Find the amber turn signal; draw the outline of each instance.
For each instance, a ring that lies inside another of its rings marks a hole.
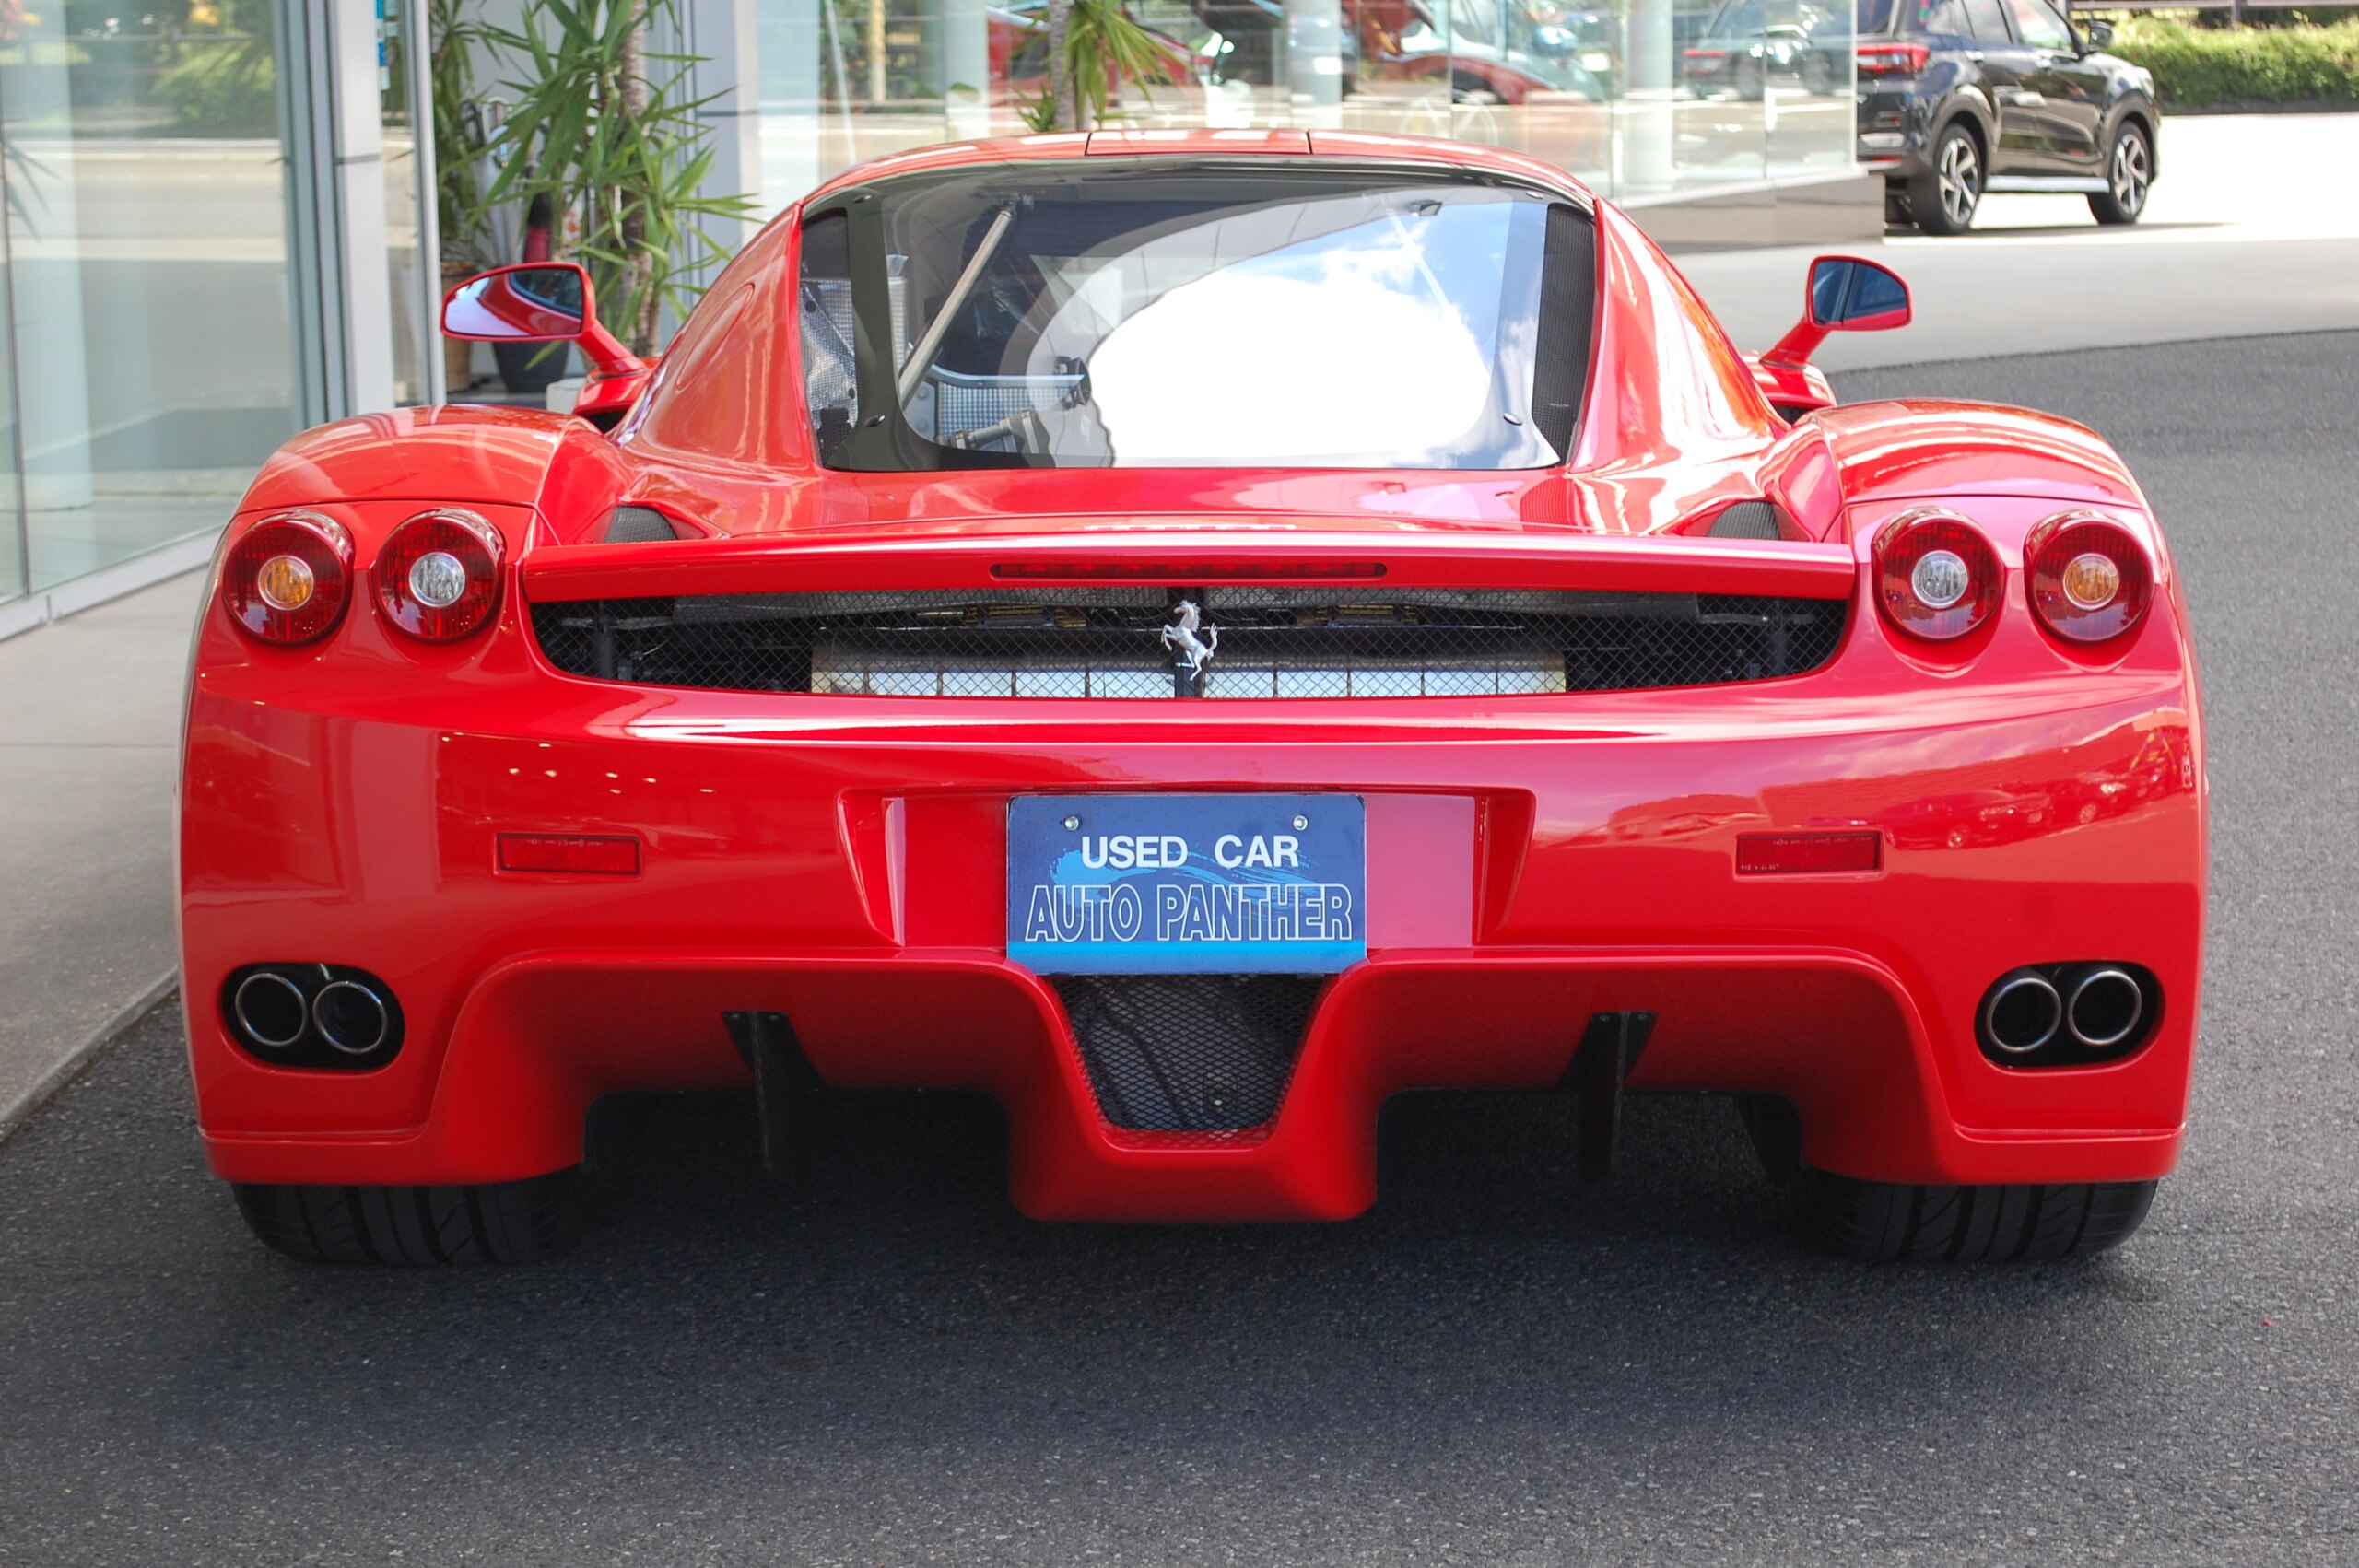
[[[287,646],[304,644],[325,635],[340,619],[350,596],[352,545],[348,532],[334,520],[313,511],[297,510],[266,517],[236,540],[223,561],[220,592],[230,615],[246,633],[263,642]]]
[[[2072,511],[2048,518],[2033,530],[2025,545],[2026,591],[2038,620],[2057,636],[2079,643],[2105,643],[2131,630],[2142,618],[2151,601],[2154,574],[2145,547],[2124,525],[2100,512]]]

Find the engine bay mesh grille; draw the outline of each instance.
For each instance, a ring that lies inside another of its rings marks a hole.
[[[1113,1127],[1141,1131],[1225,1132],[1258,1128],[1276,1117],[1322,979],[1287,975],[1177,975],[1173,976],[1057,977],[1051,980],[1062,1001],[1102,1114]]]
[[[1438,589],[1222,587],[1174,590],[1157,586],[1040,590],[803,592],[614,599],[532,604],[534,636],[557,670],[587,678],[665,686],[868,696],[1109,698],[1113,699],[1521,696],[1727,684],[1802,673],[1825,664],[1840,643],[1849,607],[1842,601],[1757,596]]]

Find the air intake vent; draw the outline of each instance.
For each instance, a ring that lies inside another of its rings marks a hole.
[[[1843,601],[1686,594],[1335,587],[1125,587],[919,592],[819,592],[628,599],[534,604],[532,618],[544,652],[559,670],[581,677],[660,685],[866,696],[1118,698],[1288,698],[1511,696],[1723,684],[1803,673],[1826,662],[1841,639],[1848,607]],[[1189,605],[1202,632],[1190,661]]]
[[[671,542],[679,536],[671,520],[660,511],[642,506],[624,506],[616,509],[609,517],[602,540],[606,543]]]
[[[1112,1126],[1133,1130],[1224,1132],[1257,1128],[1276,1117],[1321,982],[1314,977],[1257,976],[1061,977],[1054,979],[1102,1113]]]
[[[1776,505],[1765,500],[1738,501],[1723,509],[1714,519],[1708,532],[1710,538],[1777,540],[1784,536],[1781,515]]]

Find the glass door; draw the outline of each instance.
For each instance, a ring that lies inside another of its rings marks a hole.
[[[298,427],[288,258],[285,141],[277,106],[281,57],[273,0],[171,0],[108,20],[95,6],[60,3],[0,6],[0,165],[5,165],[5,300],[10,331],[0,337],[15,366],[6,447],[19,547],[1,553],[0,583],[37,591],[180,538],[218,528],[262,459]]]

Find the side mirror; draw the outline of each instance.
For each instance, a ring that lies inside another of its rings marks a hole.
[[[1852,257],[1825,256],[1814,259],[1809,274],[1803,318],[1760,358],[1767,365],[1803,366],[1830,332],[1890,330],[1908,324],[1913,312],[1907,286],[1896,274],[1878,263]]]
[[[1881,331],[1906,326],[1911,319],[1911,301],[1907,285],[1896,274],[1877,263],[1848,257],[1820,257],[1812,263],[1808,287],[1808,319],[1812,326],[1825,331]]]
[[[572,263],[530,263],[499,268],[459,284],[445,297],[440,327],[446,335],[465,340],[522,342],[574,341],[594,319],[590,282],[585,268]]]
[[[596,321],[589,275],[580,263],[543,262],[503,266],[460,283],[444,297],[440,329],[448,336],[464,340],[520,343],[565,341],[578,344],[588,364],[589,376],[573,412],[611,425],[647,382],[653,362],[638,357]]]
[[[2110,22],[2092,20],[2077,24],[2083,37],[2086,52],[2109,49],[2114,42],[2115,29]]]

